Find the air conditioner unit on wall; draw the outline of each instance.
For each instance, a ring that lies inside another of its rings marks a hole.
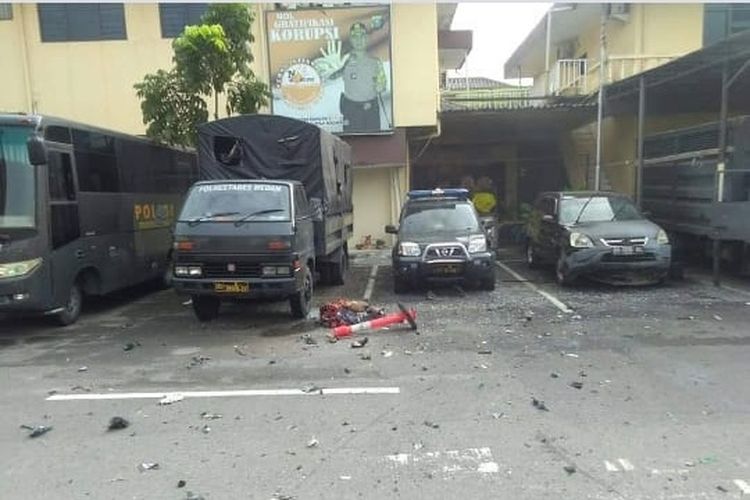
[[[608,16],[613,19],[618,20],[622,22],[627,22],[629,19],[630,8],[630,4],[626,3],[610,3],[612,4],[607,4]]]

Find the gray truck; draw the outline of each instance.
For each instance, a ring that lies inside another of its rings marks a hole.
[[[289,300],[293,317],[304,318],[310,312],[314,283],[343,284],[348,263],[348,241],[353,227],[351,160],[350,147],[340,139],[313,125],[289,118],[265,115],[251,115],[227,118],[199,126],[199,181],[191,189],[175,226],[173,258],[173,286],[179,294],[191,296],[194,313],[200,321],[208,321],[217,317],[222,301],[240,301],[250,299],[270,299]]]
[[[750,274],[750,158],[750,116],[739,116],[729,119],[727,129],[727,155],[723,173],[719,176],[719,124],[715,122],[651,135],[645,139],[642,206],[649,213],[649,217],[669,232],[676,258],[679,262],[692,254],[707,260],[712,255],[712,241],[718,238],[722,243],[721,259],[737,274]]]

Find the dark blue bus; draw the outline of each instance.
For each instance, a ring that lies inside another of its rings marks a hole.
[[[47,116],[0,113],[0,312],[35,312],[51,315],[63,326],[78,320],[84,296],[104,294],[168,274],[172,226],[188,188],[198,178],[195,152],[166,147],[145,139]]]

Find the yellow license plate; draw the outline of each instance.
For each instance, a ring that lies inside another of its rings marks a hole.
[[[442,265],[436,266],[433,270],[434,273],[440,275],[452,275],[460,273],[460,265],[448,265]]]
[[[245,282],[214,282],[214,291],[218,293],[245,293],[249,292],[249,283]]]

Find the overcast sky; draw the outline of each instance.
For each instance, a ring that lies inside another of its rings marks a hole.
[[[482,76],[498,79],[503,78],[503,65],[527,35],[545,14],[551,3],[524,2],[526,3],[459,3],[453,20],[452,29],[458,30],[465,29],[473,31],[473,47],[463,68],[457,75],[464,76],[468,70],[468,76]]]

